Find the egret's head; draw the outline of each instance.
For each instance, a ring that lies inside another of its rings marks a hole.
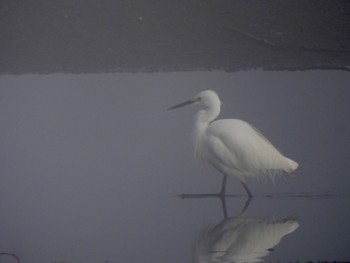
[[[216,92],[215,92],[211,90],[206,90],[197,94],[193,99],[176,105],[169,108],[168,110],[170,110],[193,104],[197,105],[201,108],[205,109],[215,107],[219,107],[220,109],[221,103],[221,102]]]
[[[194,100],[198,101],[196,103],[199,107],[204,108],[204,109],[213,107],[218,106],[220,107],[221,106],[221,102],[216,92],[215,92],[211,90],[206,90],[197,94],[194,99]]]

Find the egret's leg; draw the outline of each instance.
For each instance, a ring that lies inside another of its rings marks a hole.
[[[242,181],[242,184],[245,190],[248,195],[248,197],[249,199],[253,197],[253,196],[246,183]]]
[[[220,196],[224,196],[226,191],[226,184],[227,176],[225,175],[224,174],[223,178],[221,190],[219,193]]]
[[[223,213],[224,218],[226,219],[228,218],[227,214],[226,201],[226,197],[222,195],[221,194],[220,199],[222,207]]]

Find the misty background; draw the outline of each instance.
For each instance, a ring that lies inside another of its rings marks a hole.
[[[275,195],[293,195],[293,198],[255,198],[247,209],[247,215],[266,217],[298,216],[300,228],[283,241],[283,245],[270,255],[266,260],[329,259],[348,259],[349,226],[350,213],[348,209],[350,138],[349,116],[350,112],[349,76],[347,72],[332,71],[278,72],[251,71],[234,73],[212,72],[133,74],[92,74],[76,75],[68,74],[0,76],[1,169],[0,200],[1,215],[0,226],[0,247],[2,251],[15,253],[25,262],[137,262],[145,259],[149,262],[190,262],[192,244],[199,229],[205,224],[214,224],[222,219],[221,204],[217,199],[182,200],[175,196],[184,193],[205,193],[218,191],[221,185],[221,176],[215,171],[205,169],[195,162],[191,142],[191,126],[196,107],[190,107],[168,112],[167,107],[191,98],[201,90],[210,89],[216,90],[224,103],[220,118],[240,118],[253,124],[285,154],[299,162],[300,168],[294,178],[279,178],[273,183],[267,180],[251,180],[247,182],[256,196]],[[233,216],[242,209],[246,198],[229,198],[227,202],[229,214]],[[231,177],[228,181],[228,193],[243,194],[243,189],[237,180]],[[0,262],[15,262],[8,258],[2,256]]]
[[[232,72],[255,69],[274,70],[293,70],[330,69],[349,70],[350,54],[350,2],[346,0],[296,0],[290,1],[268,0],[263,2],[252,0],[217,1],[205,0],[198,1],[178,0],[149,1],[137,0],[71,0],[49,1],[45,0],[25,1],[16,1],[0,0],[0,74],[52,73],[165,72],[216,70]]]
[[[226,0],[177,1],[109,0],[14,1],[0,0],[0,263],[29,263],[204,262],[252,262],[345,261],[350,259],[349,199],[350,187],[350,77],[349,72],[350,50],[350,2],[341,0],[278,1]],[[249,180],[248,185],[255,196],[249,204],[239,181],[234,178],[228,178],[227,192],[239,196],[224,198],[202,198],[180,199],[181,194],[216,193],[221,187],[221,175],[196,163],[192,149],[191,132],[195,106],[167,112],[170,106],[192,98],[204,89],[215,89],[224,104],[219,118],[238,118],[253,124],[285,155],[297,161],[300,166],[295,177],[279,177],[273,182],[266,180]]]

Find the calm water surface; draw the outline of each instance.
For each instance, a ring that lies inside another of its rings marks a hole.
[[[82,262],[87,263],[128,262],[271,262],[321,260],[350,260],[350,226],[350,190],[349,163],[350,149],[350,76],[347,72],[319,71],[280,73],[255,71],[234,73],[209,72],[154,74],[29,75],[0,77],[0,168],[0,252],[14,253],[25,263],[48,262]],[[300,166],[297,176],[290,178],[279,178],[275,182],[251,180],[248,184],[256,197],[247,204],[241,184],[233,178],[228,179],[228,192],[239,196],[226,198],[224,202],[217,198],[178,198],[179,193],[194,194],[217,192],[220,188],[221,178],[217,173],[203,168],[194,161],[191,143],[191,127],[195,108],[185,108],[177,111],[167,112],[168,107],[188,99],[203,89],[213,89],[218,92],[224,104],[220,118],[241,118],[253,124],[285,154],[299,162]],[[0,263],[16,262],[12,257],[0,254]]]

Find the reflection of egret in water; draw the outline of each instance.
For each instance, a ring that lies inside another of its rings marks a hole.
[[[299,225],[295,217],[288,217],[283,219],[269,218],[264,218],[248,217],[244,216],[244,212],[249,204],[248,201],[241,213],[236,217],[226,218],[214,227],[206,227],[202,229],[197,238],[193,247],[193,260],[195,263],[232,262],[259,262],[272,251],[275,246],[279,243],[284,236],[293,232],[297,229]]]

